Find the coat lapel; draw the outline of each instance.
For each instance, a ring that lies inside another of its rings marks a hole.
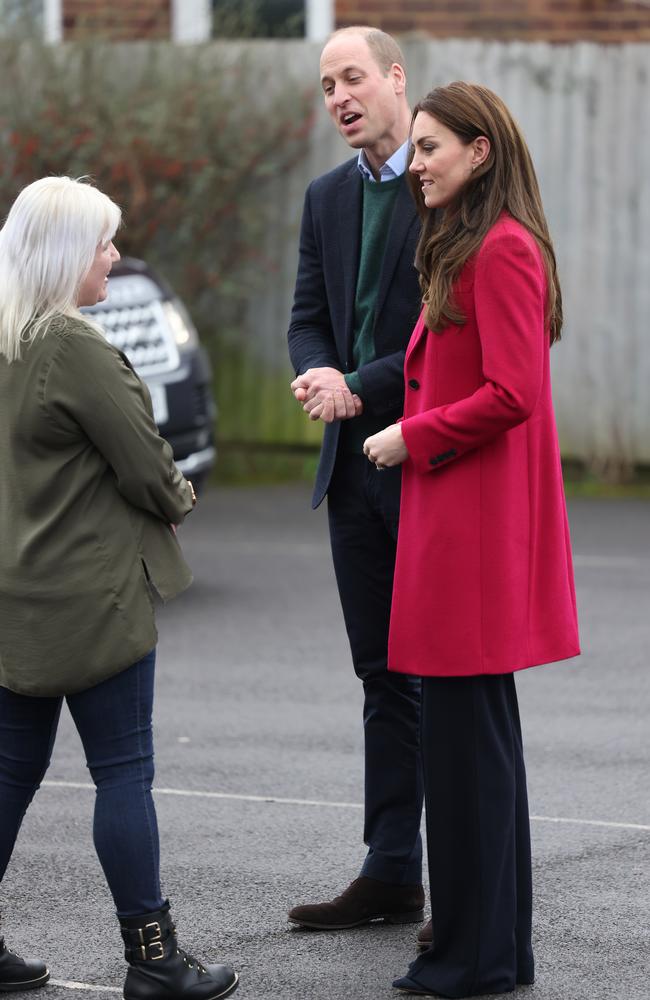
[[[339,186],[338,195],[338,227],[344,285],[345,315],[345,341],[347,349],[351,351],[355,295],[359,266],[362,199],[362,182],[356,161],[353,161],[348,173]]]
[[[418,345],[424,338],[426,331],[424,320],[424,309],[422,309],[415,327],[412,334],[406,351],[405,364],[408,361]]]

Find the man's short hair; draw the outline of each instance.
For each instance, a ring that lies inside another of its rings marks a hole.
[[[387,75],[392,65],[396,63],[405,71],[405,60],[401,48],[392,36],[381,30],[373,27],[360,25],[362,26],[346,26],[333,32],[328,41],[345,34],[360,35],[364,38],[373,57],[384,74]]]

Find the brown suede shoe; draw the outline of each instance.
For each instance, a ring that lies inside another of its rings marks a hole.
[[[419,951],[427,950],[431,945],[433,941],[433,934],[432,919],[430,919],[420,930],[417,935],[417,947]]]
[[[418,922],[423,919],[424,893],[422,885],[395,885],[360,875],[342,894],[330,902],[297,906],[288,912],[289,922],[308,928],[319,930],[337,930],[353,928],[379,919],[392,924]]]

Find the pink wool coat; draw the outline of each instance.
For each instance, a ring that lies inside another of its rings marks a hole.
[[[546,282],[541,253],[530,233],[506,214],[490,230],[476,255],[465,265],[456,285],[457,301],[468,321],[462,326],[449,325],[439,334],[427,331],[422,315],[415,328],[405,358],[406,395],[402,432],[410,456],[403,465],[402,496],[389,645],[389,670],[424,676],[458,676],[505,673],[577,655],[580,651],[570,542],[550,384],[548,331],[544,321]]]

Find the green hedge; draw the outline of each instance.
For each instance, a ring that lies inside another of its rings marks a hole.
[[[261,249],[269,224],[278,225],[278,208],[267,195],[268,181],[287,170],[302,156],[312,121],[313,95],[297,85],[272,84],[266,71],[255,64],[254,54],[226,46],[178,47],[170,44],[68,45],[53,47],[5,42],[0,48],[0,210],[4,215],[19,190],[34,179],[49,174],[88,175],[124,209],[124,228],[119,237],[120,252],[143,257],[163,271],[189,305],[203,334],[234,325],[260,274],[273,265]]]
[[[286,175],[305,153],[312,125],[314,94],[286,71],[271,73],[252,45],[222,44],[182,47],[167,43],[80,43],[49,47],[34,41],[19,42],[0,43],[0,212],[4,216],[19,190],[34,179],[48,174],[88,175],[124,209],[124,225],[116,240],[120,253],[143,257],[169,280],[188,306],[214,363],[220,414],[218,432],[223,442],[318,442],[319,430],[306,421],[288,392],[289,366],[284,356],[267,371],[260,370],[246,325],[247,305],[275,267],[268,236],[281,239],[286,227],[287,207],[274,198],[274,181]]]

